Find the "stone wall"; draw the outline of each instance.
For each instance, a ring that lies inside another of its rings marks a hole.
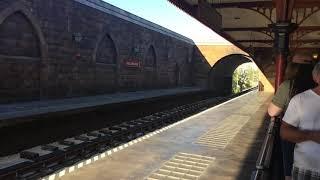
[[[203,57],[194,59],[194,45],[191,40],[157,25],[142,19],[99,0],[0,0],[0,102],[9,102],[19,100],[27,100],[83,96],[120,91],[126,91],[157,88],[166,88],[196,84],[193,73],[194,63],[201,63]],[[138,62],[139,66],[128,66],[127,61]]]

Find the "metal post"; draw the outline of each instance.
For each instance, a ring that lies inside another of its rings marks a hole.
[[[276,50],[276,74],[275,87],[276,91],[277,89],[283,81],[284,79],[286,65],[287,59],[289,52],[289,37],[290,33],[294,31],[298,25],[291,23],[293,8],[294,10],[295,0],[274,0],[276,9],[276,17],[277,23],[271,25],[271,29],[272,27],[274,34],[275,32],[274,46]]]
[[[286,63],[286,58],[287,58],[285,54],[281,53],[278,53],[276,57],[276,70],[275,87],[276,91],[282,82],[283,82],[285,73]]]
[[[284,78],[287,61],[287,59],[289,52],[289,39],[290,33],[294,31],[297,27],[297,25],[293,23],[287,22],[277,22],[279,23],[272,24],[271,27],[272,28],[274,33],[275,33],[275,38],[274,47],[276,51],[276,70],[275,89],[277,90],[281,83],[283,82]]]

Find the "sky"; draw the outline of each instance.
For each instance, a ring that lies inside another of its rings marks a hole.
[[[170,3],[166,0],[102,0],[131,13],[164,27],[191,39],[197,44],[230,44],[229,42],[207,27],[198,21],[175,6]]]

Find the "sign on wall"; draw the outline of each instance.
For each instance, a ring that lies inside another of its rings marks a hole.
[[[130,68],[141,68],[142,66],[142,64],[140,60],[134,59],[126,59],[128,60],[124,60],[124,63],[125,67]]]

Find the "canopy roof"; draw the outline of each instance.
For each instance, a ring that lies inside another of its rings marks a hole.
[[[271,48],[273,45],[274,36],[269,25],[276,22],[277,16],[275,7],[276,5],[276,0],[169,0],[170,2],[197,19],[212,29],[219,34],[244,50],[247,50],[251,47],[267,47]],[[291,48],[298,49],[308,48],[313,49],[320,48],[320,0],[296,0],[293,5],[291,22],[295,23],[300,27],[291,35],[290,46]],[[280,0],[284,2],[289,0]]]

